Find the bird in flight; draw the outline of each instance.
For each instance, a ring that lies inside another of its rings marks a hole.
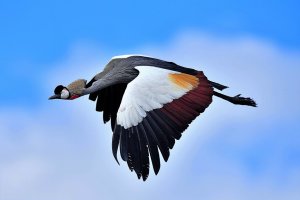
[[[227,86],[208,80],[202,71],[184,67],[174,63],[146,56],[134,55],[114,56],[106,66],[103,71],[97,74],[88,82],[83,79],[76,80],[67,86],[58,85],[54,91],[55,94],[48,99],[57,99],[72,100],[89,94],[89,99],[96,102],[96,111],[103,112],[103,119],[104,123],[110,121],[113,133],[112,138],[112,151],[115,158],[118,163],[117,153],[119,147],[122,160],[126,161],[130,170],[135,172],[138,178],[142,178],[145,182],[149,174],[150,158],[154,172],[156,176],[160,169],[160,153],[165,162],[169,159],[170,151],[174,145],[176,140],[180,139],[182,134],[192,121],[203,112],[211,104],[213,95],[234,104],[251,106],[256,107],[255,101],[250,98],[245,98],[238,95],[232,97],[220,93],[214,90],[222,90],[227,88]]]

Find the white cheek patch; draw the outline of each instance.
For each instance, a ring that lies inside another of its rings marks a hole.
[[[65,89],[64,88],[61,92],[61,97],[62,99],[66,99],[69,98],[69,91]]]

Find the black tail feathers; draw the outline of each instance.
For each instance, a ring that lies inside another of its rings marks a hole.
[[[212,87],[216,88],[217,89],[222,91],[224,89],[228,88],[228,87],[218,83],[211,81],[209,81]]]

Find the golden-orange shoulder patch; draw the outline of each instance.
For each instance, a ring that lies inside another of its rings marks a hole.
[[[199,79],[195,76],[183,73],[170,73],[169,76],[170,80],[178,86],[185,89],[189,89],[189,90],[193,89],[197,87],[199,83]]]

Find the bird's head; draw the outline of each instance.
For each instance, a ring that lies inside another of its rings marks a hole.
[[[72,100],[82,96],[84,90],[86,86],[86,83],[87,81],[83,79],[80,79],[73,82],[67,86],[59,85],[54,89],[54,95],[50,97],[49,96],[49,100],[53,99],[57,99]]]

